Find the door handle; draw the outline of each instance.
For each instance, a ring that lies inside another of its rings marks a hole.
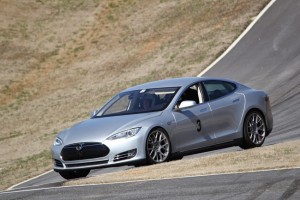
[[[200,110],[200,112],[204,112],[207,111],[207,108],[204,108]]]
[[[234,103],[239,102],[240,99],[238,98],[239,99],[235,99],[231,102]]]

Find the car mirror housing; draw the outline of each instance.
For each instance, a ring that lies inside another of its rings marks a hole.
[[[184,108],[192,107],[192,106],[196,105],[196,102],[191,100],[185,100],[187,101],[183,101],[179,104],[181,105],[175,107],[175,111],[178,111]]]

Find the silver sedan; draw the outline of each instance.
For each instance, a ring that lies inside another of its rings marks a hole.
[[[262,146],[266,137],[272,131],[273,123],[269,97],[264,91],[256,90],[231,80],[212,78],[204,78],[195,77],[191,78],[176,78],[147,83],[127,89],[116,95],[98,110],[94,112],[91,118],[59,133],[56,138],[52,147],[54,170],[64,178],[69,179],[87,176],[91,169],[110,166],[123,165],[156,164],[170,160],[180,159],[185,155],[214,148],[233,146],[235,145],[245,149]]]

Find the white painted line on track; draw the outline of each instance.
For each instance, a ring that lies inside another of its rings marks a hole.
[[[256,17],[239,37],[226,49],[226,51],[213,62],[199,74],[196,76],[200,77],[201,76],[214,66],[217,63],[231,51],[237,44],[251,29],[256,23],[263,15],[277,0],[271,0],[265,7]],[[18,187],[17,186],[32,180],[36,178],[40,177],[49,173],[54,170],[49,170],[51,171],[46,172],[35,177],[29,179],[17,184],[12,186],[7,189],[8,191],[13,189],[14,187]]]
[[[271,0],[264,8],[256,17],[250,24],[236,40],[226,49],[227,50],[213,62],[199,74],[196,76],[198,77],[202,76],[204,74],[220,61],[223,58],[235,47],[238,43],[251,29],[256,23],[263,15],[277,0]]]
[[[12,186],[7,189],[7,191],[14,189],[13,188],[25,183],[37,178],[38,178],[47,174],[53,171],[54,170],[50,170],[44,173],[31,178],[21,182]]]
[[[287,170],[300,169],[300,167],[292,167],[288,168],[280,168],[261,170],[256,170],[240,172],[220,173],[200,175],[189,176],[177,177],[166,178],[152,179],[147,179],[131,181],[115,182],[110,183],[90,184],[81,185],[67,186],[54,187],[42,188],[32,189],[24,190],[10,191],[6,191],[0,192],[0,196],[2,194],[9,194],[16,193],[27,192],[43,190],[48,190],[57,189],[68,188],[85,187],[92,186],[109,185],[120,184],[131,183],[135,183],[153,181],[169,180],[178,179],[193,178],[202,177],[215,176],[226,175],[243,174],[250,173],[269,172],[276,171]]]
[[[8,191],[13,191],[11,190],[15,191],[28,190],[31,188],[37,188],[35,189],[40,188],[44,188],[47,186],[45,185],[56,184],[62,183],[65,181],[60,181],[56,182],[52,182],[44,184],[40,184],[36,185],[28,186],[16,188],[15,189],[13,188],[9,190],[5,190]],[[55,187],[57,186],[53,186],[51,187]],[[0,192],[1,194],[1,190]]]

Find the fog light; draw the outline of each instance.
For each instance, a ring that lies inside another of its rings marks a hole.
[[[119,161],[132,158],[135,156],[136,156],[137,150],[138,149],[133,149],[125,152],[121,152],[123,153],[118,154],[115,156],[113,161]]]

